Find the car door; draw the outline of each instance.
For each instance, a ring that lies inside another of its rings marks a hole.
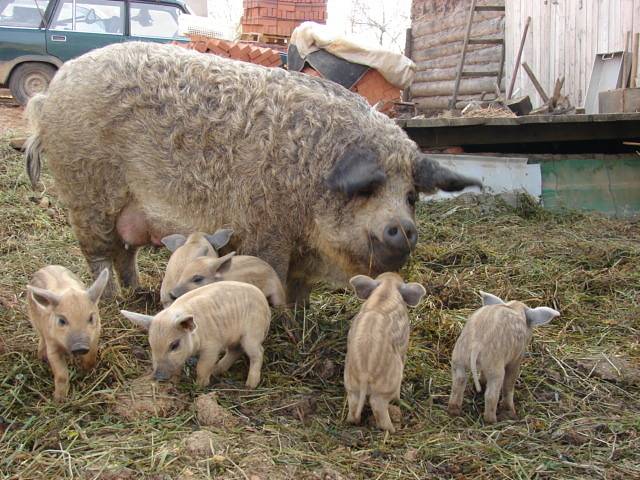
[[[179,5],[157,2],[129,1],[129,36],[126,40],[151,41],[164,43],[171,41],[188,41],[187,37],[179,35],[178,18],[184,12]]]
[[[46,55],[46,50],[44,25],[45,14],[49,0],[0,0],[0,62],[9,62],[18,57],[38,55]]]
[[[52,17],[46,36],[47,52],[65,61],[81,55],[91,50],[115,43],[122,42],[124,38],[125,22],[125,5],[123,0],[61,0]]]

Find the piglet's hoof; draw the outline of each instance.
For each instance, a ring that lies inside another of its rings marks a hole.
[[[518,416],[515,411],[509,410],[504,410],[500,412],[498,416],[498,420],[502,421],[505,420],[518,420]]]
[[[494,424],[497,422],[497,418],[495,414],[491,415],[484,415],[484,420],[485,424]]]
[[[461,415],[461,407],[459,406],[453,405],[449,405],[447,411],[449,415],[453,417],[457,417]]]

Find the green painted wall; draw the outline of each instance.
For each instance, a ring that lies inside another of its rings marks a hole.
[[[640,215],[640,155],[626,155],[598,156],[594,158],[567,157],[541,160],[542,186],[542,196],[544,208],[555,209],[565,208],[581,210],[597,211],[617,217],[627,217]]]

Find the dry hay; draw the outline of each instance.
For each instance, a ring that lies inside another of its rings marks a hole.
[[[376,478],[639,478],[640,388],[636,382],[606,378],[584,364],[585,359],[616,358],[637,369],[640,357],[640,241],[638,221],[609,220],[596,215],[548,213],[525,199],[515,208],[496,202],[489,204],[466,199],[418,206],[420,241],[411,263],[404,270],[405,278],[423,283],[429,293],[422,304],[411,312],[412,332],[400,404],[401,419],[397,433],[389,436],[370,427],[347,425],[342,376],[347,330],[361,303],[349,292],[321,288],[313,295],[311,306],[289,332],[274,320],[267,340],[262,384],[254,391],[244,389],[247,367],[241,361],[204,391],[195,385],[193,367],[187,365],[180,382],[171,389],[179,402],[169,415],[126,416],[117,406],[118,395],[150,370],[147,337],[119,315],[119,308],[154,314],[159,305],[157,293],[167,253],[145,249],[140,256],[143,288],[101,306],[103,329],[100,360],[95,371],[83,377],[72,370],[70,399],[63,406],[51,402],[53,383],[48,367],[36,360],[36,336],[24,314],[24,286],[34,271],[46,264],[62,263],[88,280],[87,270],[48,175],[44,175],[46,203],[29,189],[21,158],[3,140],[0,144],[0,332],[4,347],[0,357],[0,476],[8,478],[163,478],[283,479]],[[547,305],[559,310],[563,316],[535,333],[516,388],[516,408],[521,419],[485,426],[481,419],[483,400],[468,388],[461,418],[449,419],[445,410],[450,384],[449,357],[466,317],[479,305],[479,289],[535,306]],[[193,405],[198,396],[216,391],[216,405],[236,421],[209,424]],[[192,456],[185,443],[193,432],[206,429],[216,440]]]

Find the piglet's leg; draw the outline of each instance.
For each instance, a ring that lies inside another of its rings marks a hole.
[[[250,341],[243,341],[242,347],[249,358],[250,364],[248,375],[246,382],[246,386],[251,389],[256,388],[260,381],[262,364],[263,364],[263,356],[264,350],[261,344],[255,341],[248,340]]]
[[[514,403],[514,389],[519,373],[521,360],[519,359],[507,365],[505,369],[505,375],[502,390],[502,400],[501,409],[506,417],[512,419],[517,419]]]
[[[220,375],[224,373],[240,358],[242,354],[242,350],[237,347],[230,347],[226,353],[219,362],[217,362],[213,371],[213,375]]]
[[[53,371],[55,388],[54,393],[54,399],[59,402],[61,402],[65,400],[68,394],[69,388],[69,375],[66,361],[63,354],[55,348],[47,348],[47,355],[52,372]]]
[[[198,386],[205,387],[209,385],[211,376],[217,363],[222,349],[219,345],[217,345],[208,348],[200,353],[200,357],[197,364],[196,371],[196,382]]]
[[[492,370],[484,371],[487,382],[485,392],[485,400],[484,419],[486,423],[491,424],[497,422],[496,412],[500,394],[505,374],[504,367],[501,366]]]
[[[359,391],[351,391],[347,393],[347,398],[349,409],[347,420],[347,422],[354,424],[359,424],[361,419],[357,409],[359,397]]]
[[[41,361],[46,362],[48,362],[47,353],[47,348],[46,343],[43,337],[39,337],[38,350],[38,357]]]
[[[376,394],[371,394],[370,399],[370,404],[375,417],[377,426],[381,429],[394,433],[395,429],[389,415],[388,409],[389,405],[389,401],[385,398]]]
[[[452,388],[448,405],[448,411],[449,415],[454,416],[460,415],[461,411],[464,394],[467,382],[467,375],[464,366],[457,364],[452,364]]]

